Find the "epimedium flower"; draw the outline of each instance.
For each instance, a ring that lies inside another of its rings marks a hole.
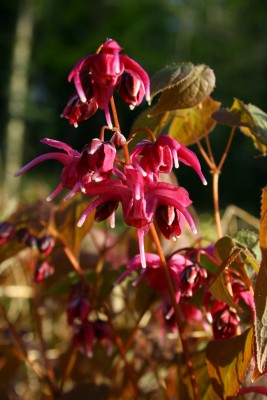
[[[108,105],[115,88],[119,85],[122,79],[122,83],[119,89],[122,99],[132,106],[140,104],[144,96],[144,94],[149,102],[150,96],[150,84],[148,75],[139,64],[127,56],[119,53],[123,50],[117,42],[111,39],[107,39],[100,47],[99,52],[84,57],[78,61],[71,71],[68,78],[69,81],[73,80],[81,102],[86,103],[88,100],[87,91],[88,91],[84,76],[89,76],[90,82],[89,86],[92,85],[93,91],[93,96],[99,108],[104,110],[107,122],[110,127],[112,126]],[[124,86],[127,80],[132,82]],[[122,74],[128,74],[125,78]],[[130,75],[133,78],[126,78]]]
[[[136,145],[131,154],[131,161],[144,177],[152,173],[169,173],[173,167],[178,168],[179,166],[179,162],[181,162],[188,166],[192,167],[199,176],[203,184],[207,184],[206,180],[201,170],[201,167],[198,159],[194,152],[179,143],[174,139],[166,135],[161,135],[154,143],[147,140],[143,140]]]
[[[78,222],[78,226],[82,225],[89,214],[96,209],[98,213],[97,218],[98,221],[103,220],[103,216],[112,218],[114,227],[114,214],[119,203],[121,203],[125,223],[138,229],[138,233],[140,252],[142,259],[143,266],[145,266],[144,249],[143,243],[145,234],[147,233],[158,208],[162,206],[168,206],[172,207],[184,216],[193,232],[196,233],[196,228],[193,219],[186,208],[191,202],[187,191],[181,187],[175,187],[168,183],[162,182],[157,182],[147,179],[136,169],[130,165],[126,165],[120,175],[120,179],[104,182],[90,183],[84,187],[84,192],[89,195],[94,196],[99,196],[86,208]],[[176,221],[180,228],[181,221]]]
[[[46,138],[41,140],[41,143],[47,144],[55,148],[65,151],[65,153],[59,152],[51,152],[37,157],[15,173],[16,178],[38,164],[47,160],[56,160],[62,163],[64,167],[61,174],[60,183],[51,195],[46,199],[49,201],[59,194],[64,187],[70,190],[70,192],[66,197],[66,199],[71,197],[77,192],[82,191],[85,184],[92,181],[104,181],[109,179],[112,171],[116,153],[116,149],[114,144],[110,142],[105,143],[97,139],[93,139],[90,145],[86,146],[81,153],[73,149],[65,143],[55,140]]]
[[[122,281],[125,277],[129,275],[134,271],[140,271],[139,277],[134,281],[133,285],[135,286],[144,278],[151,287],[158,291],[163,292],[168,292],[168,287],[164,272],[160,258],[157,254],[151,253],[145,253],[146,267],[147,268],[143,268],[142,260],[142,256],[139,254],[135,256],[129,261],[127,270],[119,277],[115,283],[116,284]],[[177,297],[180,297],[180,284],[181,280],[180,278],[182,271],[192,262],[181,254],[175,254],[167,259],[167,264],[176,292],[179,292]]]

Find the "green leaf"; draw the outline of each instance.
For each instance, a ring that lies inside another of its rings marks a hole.
[[[190,145],[194,143],[199,140],[213,130],[217,122],[211,117],[213,113],[220,108],[221,103],[214,100],[210,97],[208,97],[201,102],[201,103],[194,107],[176,111],[173,115],[170,126],[168,130],[169,135],[177,140],[182,144],[186,146]]]
[[[81,196],[77,195],[67,202],[63,201],[61,202],[55,214],[55,227],[59,235],[67,246],[70,248],[74,256],[77,258],[80,250],[80,246],[82,241],[85,236],[89,231],[93,223],[94,219],[94,212],[89,215],[88,216],[82,227],[78,227],[77,223],[80,217],[84,210],[90,205],[89,199]]]
[[[219,300],[224,302],[233,308],[237,308],[237,306],[234,302],[226,287],[223,273],[220,273],[210,287],[210,291],[215,298]]]
[[[159,93],[163,91],[171,88],[175,86],[191,76],[194,71],[194,65],[190,62],[186,63],[175,64],[167,67],[159,71],[151,77],[150,83],[151,99]]]
[[[262,202],[261,212],[260,229],[260,245],[262,253],[262,261],[256,283],[254,295],[255,305],[255,323],[256,345],[256,357],[257,365],[259,372],[263,374],[267,370],[266,366],[267,350],[267,186],[263,189]]]
[[[206,356],[209,375],[214,389],[220,399],[226,400],[237,395],[237,393],[244,379],[252,358],[253,342],[253,329],[251,328],[242,334],[231,339],[219,340],[210,341],[207,347]]]
[[[215,112],[213,116],[218,123],[225,125],[240,127],[242,132],[248,136],[250,136],[254,142],[255,147],[259,150],[265,155],[267,154],[267,114],[263,111],[257,107],[251,104],[246,105],[241,101],[235,98],[233,104],[230,109],[220,110]]]
[[[200,266],[204,268],[210,273],[213,275],[215,275],[218,270],[218,265],[207,256],[205,254],[201,254],[200,257]]]
[[[203,101],[213,91],[215,84],[215,76],[212,70],[204,64],[193,67],[194,68],[192,72],[190,66],[190,73],[182,75],[182,79],[178,80],[178,82],[173,83],[172,77],[174,73],[173,67],[165,70],[164,79],[155,85],[156,88],[153,92],[153,85],[152,88],[152,96],[161,91],[163,91],[156,105],[151,110],[149,114],[151,116],[164,112],[193,107]],[[178,72],[180,71],[180,67],[178,65]],[[169,76],[168,80],[165,75]]]

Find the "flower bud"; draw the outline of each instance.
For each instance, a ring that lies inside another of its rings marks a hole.
[[[13,224],[12,224],[8,222],[2,222],[0,225],[0,244],[6,243],[7,242],[11,240],[16,236],[16,232]]]

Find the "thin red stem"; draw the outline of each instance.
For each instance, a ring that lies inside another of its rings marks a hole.
[[[153,223],[150,226],[150,232],[152,237],[162,264],[162,267],[164,271],[168,287],[170,297],[172,305],[174,309],[176,321],[180,336],[181,343],[186,360],[193,393],[195,400],[200,400],[199,390],[197,385],[195,373],[191,359],[190,353],[188,347],[184,329],[184,324],[182,320],[179,304],[177,304],[172,280],[169,271],[168,266],[160,242],[159,238]]]

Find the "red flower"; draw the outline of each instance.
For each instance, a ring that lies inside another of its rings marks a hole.
[[[144,93],[148,101],[150,97],[149,85],[150,86],[149,78],[147,74],[140,65],[130,58],[125,55],[120,54],[122,49],[117,42],[111,39],[107,39],[101,47],[99,53],[86,56],[78,61],[70,73],[68,78],[69,82],[73,79],[78,94],[82,103],[86,103],[90,97],[87,96],[88,87],[84,81],[86,76],[89,77],[90,82],[89,86],[92,85],[93,91],[93,96],[98,106],[105,111],[107,123],[112,128],[111,118],[108,107],[109,102],[113,94],[114,90],[120,83],[122,78],[122,83],[119,87],[119,91],[123,99],[132,106],[139,104],[144,96]],[[125,86],[125,80],[128,80],[127,76],[131,76],[133,84]],[[127,73],[126,78],[123,77],[123,73]]]

